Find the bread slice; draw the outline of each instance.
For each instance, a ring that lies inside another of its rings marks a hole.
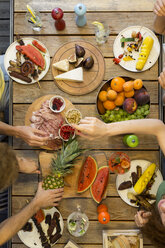
[[[113,247],[114,248],[131,248],[130,244],[126,236],[122,235],[120,235],[112,241]]]

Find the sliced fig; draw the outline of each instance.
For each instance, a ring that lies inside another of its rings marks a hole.
[[[75,53],[74,53],[70,55],[68,59],[69,63],[73,64],[77,62],[77,58]]]
[[[78,58],[78,59],[76,63],[75,64],[76,69],[77,67],[82,66],[84,59],[85,58],[82,57]]]

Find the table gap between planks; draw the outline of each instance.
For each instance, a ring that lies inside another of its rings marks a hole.
[[[123,29],[129,26],[136,25],[141,25],[153,29],[153,20],[154,16],[152,12],[154,0],[114,0],[98,0],[92,1],[86,0],[80,1],[87,6],[87,25],[82,28],[78,28],[75,23],[75,15],[73,11],[74,7],[79,1],[75,0],[66,1],[38,0],[35,1],[40,11],[44,27],[39,33],[33,32],[30,26],[26,23],[25,19],[26,5],[29,1],[25,0],[20,1],[14,0],[14,12],[13,41],[17,33],[23,37],[33,37],[43,42],[50,52],[51,59],[59,47],[63,44],[69,41],[83,40],[88,41],[97,46],[94,35],[94,28],[91,22],[97,20],[105,21],[109,24],[111,32],[107,43],[99,48],[104,56],[106,65],[106,70],[103,83],[111,77],[120,76],[127,76],[135,78],[140,78],[144,80],[144,84],[151,96],[151,112],[149,118],[159,118],[159,93],[157,77],[158,77],[158,62],[148,71],[137,73],[128,72],[119,66],[113,64],[113,43],[118,33]],[[116,176],[110,173],[110,181],[108,187],[107,198],[105,202],[108,204],[111,217],[111,222],[104,226],[97,221],[96,204],[92,199],[83,199],[79,198],[69,199],[63,199],[59,207],[65,222],[69,214],[74,211],[78,203],[83,207],[90,220],[89,230],[85,236],[80,238],[74,238],[69,236],[65,226],[63,235],[56,246],[62,248],[70,237],[83,248],[102,248],[102,229],[125,229],[136,228],[134,221],[134,216],[136,209],[127,205],[121,200],[116,191],[115,182]],[[59,94],[71,100],[80,110],[84,116],[97,116],[95,104],[98,87],[95,91],[83,96],[73,96],[63,92],[54,84],[50,68],[47,74],[40,83],[42,88],[40,90],[37,84],[29,85],[23,85],[13,82],[13,125],[24,125],[24,118],[29,105],[36,99],[46,94]],[[107,158],[116,150],[123,150],[129,155],[131,159],[147,159],[159,165],[159,146],[154,136],[139,135],[140,140],[140,144],[135,150],[127,149],[122,142],[122,136],[107,138],[102,143],[100,140],[92,142],[80,140],[81,146],[97,151],[105,152]],[[12,214],[17,213],[26,203],[26,199],[31,199],[34,195],[37,188],[38,179],[37,175],[20,175],[16,183],[12,188]],[[40,150],[28,146],[21,140],[17,139],[13,139],[13,147],[18,153],[37,161]],[[54,21],[51,16],[51,10],[55,7],[61,7],[64,11],[64,18],[66,22],[66,30],[59,32],[54,28]],[[17,235],[12,240],[12,248],[25,248]],[[144,236],[144,248],[153,248],[152,244]]]

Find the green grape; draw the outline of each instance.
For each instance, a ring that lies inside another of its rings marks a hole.
[[[108,111],[107,109],[106,114],[110,115],[111,113],[109,109]]]
[[[111,114],[109,118],[110,121],[113,121],[115,118],[115,116]]]
[[[111,110],[111,114],[114,115],[115,113],[115,111],[113,110]]]
[[[145,110],[142,106],[141,111],[141,113],[144,114]]]
[[[124,115],[123,109],[119,109],[118,113],[122,116]]]
[[[107,112],[104,114],[105,118],[109,118],[107,117],[109,116]]]
[[[120,119],[121,117],[120,113],[119,115],[118,113],[116,116],[117,119]]]
[[[125,118],[125,120],[130,120],[127,118]]]
[[[123,115],[126,116],[127,116],[128,113],[125,111],[123,111]]]
[[[137,109],[136,112],[137,115],[141,115],[141,110],[139,109]]]
[[[131,116],[128,116],[128,120],[131,120]]]
[[[144,107],[145,110],[149,110],[149,106],[150,108],[149,104],[145,104]]]
[[[134,114],[132,114],[131,117],[131,119],[135,119],[136,118]]]
[[[144,113],[145,117],[146,116],[149,114],[149,110],[146,110]]]

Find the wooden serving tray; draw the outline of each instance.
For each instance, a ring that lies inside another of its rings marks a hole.
[[[92,198],[91,194],[89,189],[83,193],[79,194],[78,192],[77,194],[77,187],[78,179],[81,167],[86,157],[86,156],[82,157],[81,157],[75,161],[73,171],[73,173],[65,177],[65,184],[68,185],[64,187],[64,193],[63,197],[66,198],[78,197],[85,198]],[[42,170],[42,175],[43,177],[49,174],[50,174],[50,164],[51,160],[56,153],[52,153],[40,152],[39,157],[41,172]],[[93,155],[90,156],[92,156],[96,159],[98,166],[99,167],[100,167],[107,164],[107,160],[105,154],[103,153],[98,153]],[[107,193],[108,192],[105,192],[104,197],[105,198]]]
[[[42,104],[43,103],[47,100],[51,99],[51,98],[56,95],[55,94],[53,95],[46,95],[39,98],[34,101],[29,107],[26,113],[25,118],[25,124],[26,126],[30,126],[31,122],[30,119],[32,116],[34,111],[36,111],[40,109]],[[65,101],[66,105],[65,109],[61,112],[61,114],[65,119],[65,113],[70,109],[75,108],[73,104],[68,99],[63,97]],[[49,147],[45,146],[44,146],[40,148],[51,150]]]
[[[102,54],[99,49],[90,43],[85,41],[80,40],[82,41],[75,41],[67,43],[61,46],[57,51],[54,56],[52,60],[52,64],[51,65],[53,77],[65,72],[63,72],[58,70],[53,67],[53,63],[55,63],[61,60],[69,58],[69,56],[75,52],[75,44],[77,44],[85,48],[86,54],[85,52],[84,59],[85,59],[91,55],[93,55],[92,56],[94,60],[94,64],[92,68],[88,70],[87,70],[83,68],[83,75],[84,81],[82,82],[72,82],[61,80],[55,80],[55,82],[59,88],[65,92],[70,94],[73,95],[83,95],[88,93],[94,90],[99,86],[103,79],[105,71],[105,63],[104,58]],[[69,70],[75,69],[74,65],[70,64]]]

